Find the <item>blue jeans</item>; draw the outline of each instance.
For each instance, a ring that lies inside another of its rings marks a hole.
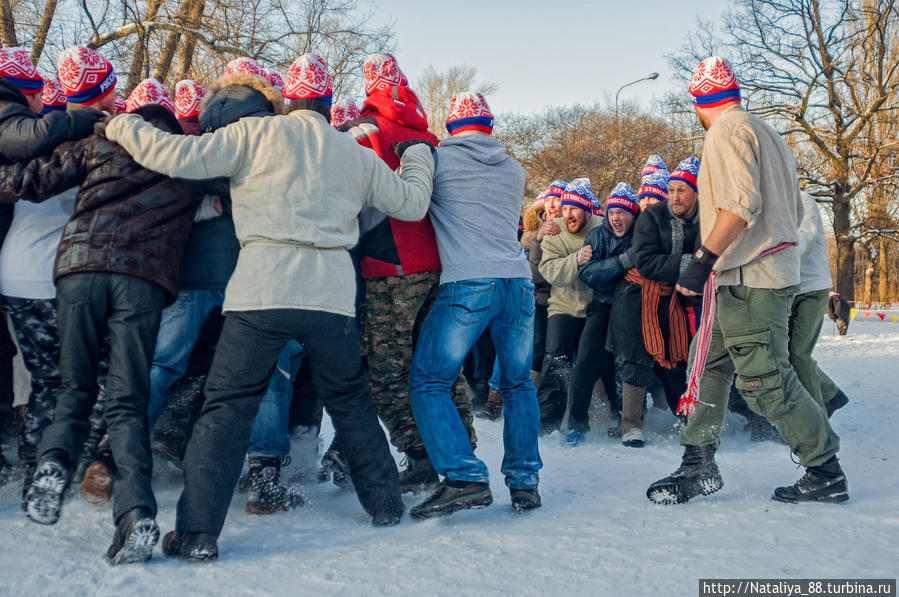
[[[452,480],[487,483],[489,478],[486,465],[474,455],[468,435],[450,395],[450,390],[458,375],[465,357],[485,329],[489,328],[496,350],[500,373],[499,388],[503,396],[505,422],[503,436],[505,453],[501,469],[507,486],[514,489],[537,487],[542,463],[538,452],[539,410],[535,388],[529,376],[533,347],[534,311],[534,283],[523,277],[467,280],[441,285],[438,297],[421,329],[410,372],[409,389],[413,413],[431,462],[437,472]]]
[[[148,408],[149,429],[152,430],[161,413],[172,385],[185,374],[190,354],[199,337],[202,326],[214,308],[223,304],[224,292],[207,290],[180,291],[175,302],[163,310],[150,372],[150,394]]]
[[[290,339],[278,357],[277,365],[266,392],[261,401],[251,429],[250,443],[246,454],[251,456],[256,455],[284,457],[288,455],[290,450],[289,419],[291,402],[294,388],[294,380],[302,362],[305,350],[296,340]]]

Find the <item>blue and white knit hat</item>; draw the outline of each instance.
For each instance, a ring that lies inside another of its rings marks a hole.
[[[643,178],[639,193],[637,198],[650,197],[654,197],[661,201],[665,201],[669,199],[668,191],[669,173],[665,170],[659,170]]]
[[[617,208],[626,210],[630,212],[634,215],[638,215],[640,210],[635,191],[627,182],[620,182],[615,186],[606,202],[605,206],[606,214],[611,209]]]
[[[645,177],[661,169],[667,171],[668,169],[666,164],[660,156],[656,154],[651,154],[647,160],[641,172],[641,178]]]
[[[553,197],[561,197],[565,190],[568,184],[565,180],[557,179],[551,183],[544,191],[544,198]]]
[[[570,205],[578,207],[592,213],[594,204],[596,197],[591,188],[591,182],[589,178],[577,178],[570,182],[561,196],[561,206]]]
[[[698,188],[697,183],[700,166],[700,160],[694,156],[689,156],[680,162],[678,166],[670,175],[669,180],[679,180],[684,182],[690,186],[694,191],[698,192]]]

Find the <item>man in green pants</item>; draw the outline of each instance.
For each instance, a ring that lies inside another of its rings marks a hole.
[[[793,301],[799,290],[801,250],[797,247],[802,208],[793,153],[775,130],[741,108],[739,84],[728,61],[713,56],[699,63],[690,87],[696,114],[707,131],[698,181],[702,245],[682,273],[676,288],[685,295],[703,294],[703,319],[696,339],[690,381],[680,407],[690,418],[680,437],[685,449],[681,466],[669,476],[650,485],[646,497],[657,503],[682,503],[698,495],[715,493],[724,485],[714,459],[725,417],[731,383],[736,372],[736,385],[751,409],[769,419],[808,471],[796,484],[775,489],[773,499],[788,502],[821,501],[835,502],[848,500],[847,482],[838,461],[839,439],[828,423],[827,414],[803,386],[790,363],[789,326]]]

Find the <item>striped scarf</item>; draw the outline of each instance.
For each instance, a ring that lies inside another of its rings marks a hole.
[[[647,279],[640,275],[635,267],[625,273],[625,279],[641,287],[641,314],[642,334],[646,350],[659,364],[668,369],[672,369],[680,362],[686,361],[688,357],[688,332],[686,315],[673,286],[654,280]],[[661,329],[658,313],[658,309],[661,296],[670,296],[669,307],[669,331],[668,348],[669,358],[666,360],[666,344]]]
[[[696,338],[696,350],[693,363],[690,371],[688,387],[678,403],[677,413],[690,417],[695,411],[697,404],[704,404],[710,406],[699,399],[699,384],[705,369],[708,353],[712,338],[712,328],[715,316],[716,304],[716,288],[715,284],[719,271],[713,271],[704,286],[703,293],[701,323]],[[779,252],[796,244],[784,242],[761,252],[756,259],[762,258]]]

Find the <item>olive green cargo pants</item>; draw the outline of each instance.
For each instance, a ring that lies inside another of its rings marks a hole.
[[[705,371],[700,383],[699,404],[681,434],[681,445],[719,445],[733,376],[737,375],[736,386],[752,410],[768,419],[778,430],[781,436],[806,467],[820,465],[839,451],[839,439],[828,423],[826,412],[803,386],[790,363],[789,342],[789,324],[796,287],[772,290],[742,286],[722,286],[718,289],[716,315]]]

